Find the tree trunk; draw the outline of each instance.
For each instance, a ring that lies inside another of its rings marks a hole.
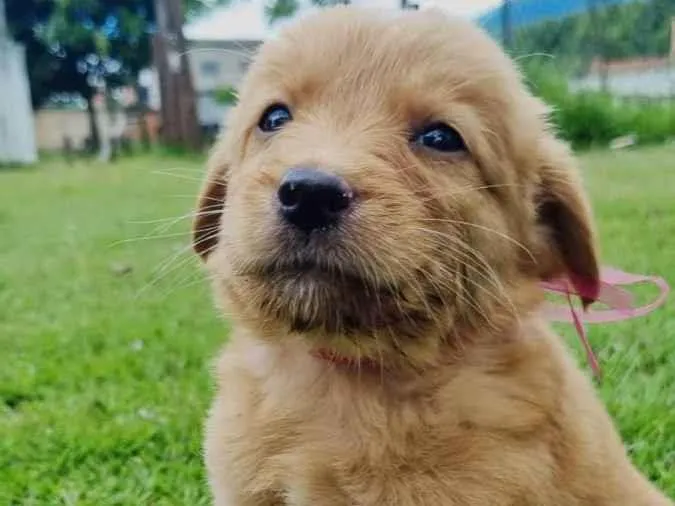
[[[87,110],[89,122],[90,140],[90,145],[86,147],[93,153],[97,151],[100,146],[100,134],[99,132],[94,103],[94,94],[90,91],[85,98],[87,102]]]
[[[102,96],[102,101],[99,108],[97,117],[99,121],[98,125],[100,140],[100,147],[98,157],[99,161],[104,162],[110,162],[112,158],[111,131],[111,112],[108,106],[108,89],[104,82],[101,92]]]
[[[182,33],[184,18],[181,0],[154,0],[158,27],[158,32],[153,41],[153,56],[159,77],[160,85],[162,129],[162,139],[167,144],[195,150],[201,148],[201,133],[196,112],[196,99],[191,77],[186,49],[186,43]]]

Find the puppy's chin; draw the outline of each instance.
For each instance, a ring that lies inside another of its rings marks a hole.
[[[432,319],[405,298],[404,291],[395,286],[382,286],[372,282],[354,270],[337,266],[327,268],[311,262],[288,264],[263,264],[257,268],[235,274],[229,282],[230,290],[239,304],[244,304],[263,321],[269,322],[273,321],[289,332],[327,337],[367,338],[395,329],[397,337],[420,332]]]

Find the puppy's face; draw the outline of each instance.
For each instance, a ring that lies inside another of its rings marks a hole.
[[[255,327],[261,336],[280,339],[297,334],[314,346],[387,359],[431,359],[440,345],[499,330],[530,311],[540,296],[537,281],[563,273],[597,287],[598,273],[588,212],[567,152],[548,132],[543,105],[527,93],[510,62],[487,36],[464,21],[447,19],[438,13],[379,14],[347,8],[335,8],[307,19],[263,47],[241,90],[239,104],[230,119],[226,136],[214,148],[195,226],[195,249],[207,260],[218,291],[236,317]]]

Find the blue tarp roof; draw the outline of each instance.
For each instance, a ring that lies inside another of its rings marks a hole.
[[[637,0],[511,0],[511,17],[514,29],[543,21],[560,19],[587,11],[593,2],[599,8],[624,3],[629,3]],[[501,7],[492,10],[478,19],[479,23],[487,30],[494,33],[501,32],[502,22],[502,14]]]

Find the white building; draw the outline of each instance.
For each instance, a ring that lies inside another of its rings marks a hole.
[[[670,99],[675,97],[675,58],[661,57],[663,58],[641,58],[604,62],[605,63],[595,62],[588,73],[582,77],[571,81],[570,86],[572,90],[606,91],[614,96],[628,98],[659,99]]]
[[[4,1],[0,0],[0,77],[0,132],[0,163],[32,163],[37,161],[37,154],[33,113],[30,97],[30,90],[26,67],[24,48],[10,38],[6,22]]]
[[[671,22],[671,44],[670,55],[659,57],[652,57],[634,58],[604,62],[600,61],[594,61],[586,76],[570,81],[570,87],[574,90],[606,91],[615,96],[625,98],[662,99],[675,99],[675,17]]]

